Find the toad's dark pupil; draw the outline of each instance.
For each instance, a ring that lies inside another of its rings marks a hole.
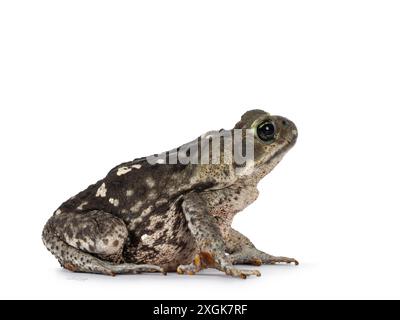
[[[272,141],[270,140],[274,139],[275,131],[275,127],[273,123],[271,122],[265,122],[261,124],[260,124],[257,129],[257,133],[260,139],[261,139],[265,141]]]

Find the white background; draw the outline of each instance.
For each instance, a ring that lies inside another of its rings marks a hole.
[[[125,298],[129,299],[166,298],[248,298],[263,299],[288,298],[400,298],[399,211],[400,31],[400,5],[398,1],[139,1],[52,1],[2,1],[0,5],[0,119],[1,149],[0,298]],[[148,275],[110,277],[72,273],[62,270],[41,243],[41,228],[60,203],[104,176],[115,164],[169,149],[188,141],[209,130],[232,127],[245,110],[259,108],[288,117],[298,125],[299,142],[275,170],[260,183],[260,198],[236,218],[234,225],[253,240],[258,247],[272,254],[294,256],[301,262],[300,266],[260,266],[263,276],[244,281],[227,277],[211,270],[195,277]]]

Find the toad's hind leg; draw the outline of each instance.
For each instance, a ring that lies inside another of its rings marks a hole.
[[[127,263],[123,263],[122,251],[125,243],[128,237],[128,232],[124,223],[120,219],[102,211],[92,211],[83,213],[63,213],[52,217],[47,223],[43,231],[42,237],[45,245],[50,252],[56,256],[62,266],[70,271],[79,272],[97,273],[101,274],[112,275],[125,273],[160,272],[165,273],[161,267],[152,265],[139,265]]]

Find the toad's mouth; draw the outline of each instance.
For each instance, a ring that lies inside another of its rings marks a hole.
[[[297,140],[297,135],[296,135],[291,139],[285,139],[285,143],[270,156],[265,163],[267,165],[275,164],[276,165],[284,156],[295,144]]]

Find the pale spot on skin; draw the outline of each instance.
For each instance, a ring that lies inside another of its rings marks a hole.
[[[117,199],[111,198],[110,197],[109,202],[116,207],[119,205],[119,200]]]
[[[79,210],[83,210],[83,207],[89,203],[86,201],[82,203],[76,208]]]
[[[144,220],[140,217],[137,218],[130,222],[129,226],[128,227],[129,230],[134,230],[136,226],[142,222]]]
[[[157,193],[153,192],[150,192],[148,196],[148,199],[153,200],[157,197]]]
[[[148,234],[145,234],[141,236],[141,240],[144,241],[146,241],[147,238],[148,240],[149,236]]]
[[[102,198],[106,197],[107,190],[104,182],[99,188],[97,191],[96,196],[97,197],[104,197]]]
[[[142,212],[142,216],[146,216],[152,211],[153,207],[154,206],[151,206],[147,208]]]
[[[143,220],[143,218],[150,214],[152,212],[153,208],[153,206],[151,206],[142,211],[141,215],[137,218],[132,221],[129,225],[129,229],[132,230],[134,230],[138,224],[140,224]]]
[[[55,213],[55,215],[59,215],[63,212],[59,209],[57,209]]]
[[[129,197],[133,195],[133,190],[127,190],[126,192],[126,196]]]
[[[157,207],[167,203],[168,201],[166,199],[162,199],[160,200],[159,200],[155,203]]]
[[[117,172],[117,176],[121,176],[129,172],[133,169],[140,169],[141,167],[141,165],[139,164],[135,164],[129,167],[125,166],[118,168]]]
[[[155,242],[154,241],[153,237],[149,236],[151,235],[145,234],[141,236],[141,242],[142,240],[143,244],[147,245],[151,245]]]
[[[175,188],[169,188],[168,191],[169,194],[174,194],[176,190]]]
[[[155,186],[155,182],[153,178],[149,177],[146,179],[146,181],[147,185],[151,188],[153,188]]]
[[[159,159],[155,162],[158,164],[164,164],[165,162],[165,160],[163,159]]]
[[[135,203],[135,205],[130,208],[130,211],[133,212],[137,212],[141,207],[143,203],[142,201],[137,201],[139,202]]]
[[[120,176],[125,174],[131,171],[132,169],[133,168],[125,167],[120,167],[122,168],[118,168],[117,172],[117,176]]]

